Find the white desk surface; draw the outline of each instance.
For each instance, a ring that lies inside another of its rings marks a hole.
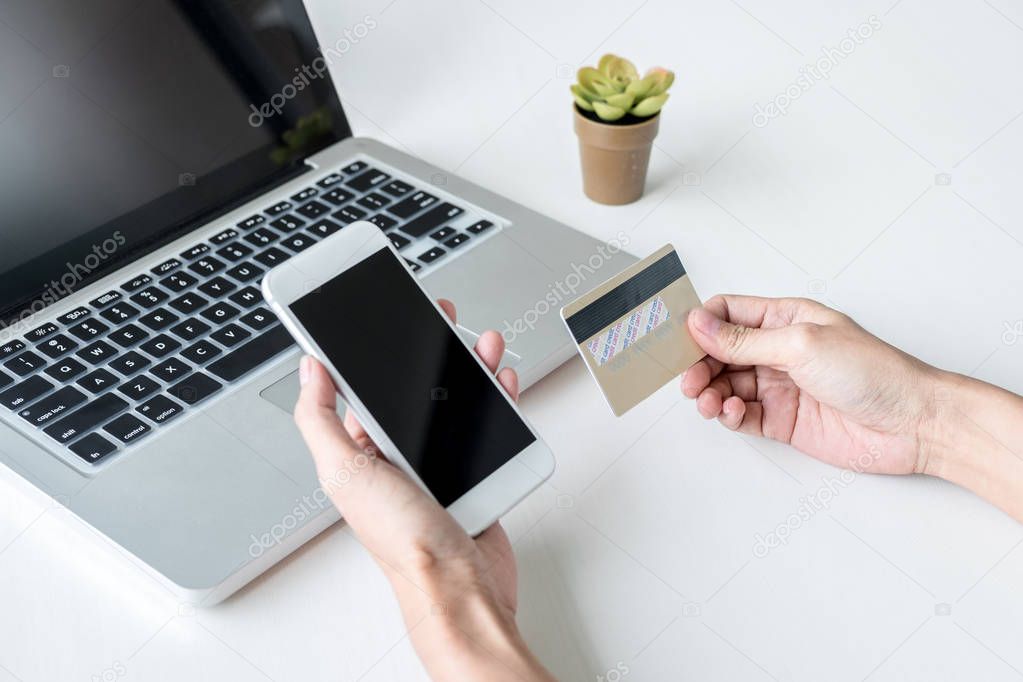
[[[677,246],[702,297],[721,292],[815,296],[853,315],[870,330],[930,362],[1023,392],[1023,338],[1005,332],[1023,319],[1023,171],[1018,161],[1023,150],[1023,10],[1006,0],[814,2],[632,0],[561,3],[517,0],[371,1],[309,0],[322,43],[331,44],[367,16],[376,24],[333,68],[354,127],[601,238],[628,231],[633,253],[646,254],[669,240]],[[776,444],[747,439],[701,419],[673,383],[622,419],[612,418],[580,362],[574,359],[526,393],[521,404],[559,458],[555,477],[506,519],[521,569],[521,630],[538,655],[560,679],[591,680],[622,665],[623,679],[778,680],[1019,679],[1023,674],[1023,527],[966,492],[932,479],[859,476],[792,534],[788,544],[758,559],[753,540],[782,523],[838,472]],[[194,613],[37,500],[0,480],[0,680],[415,680],[424,678],[387,585],[366,553],[341,527],[334,527],[218,608]],[[606,51],[627,54],[642,67],[664,63],[679,74],[663,117],[644,200],[623,208],[600,207],[582,197],[568,91],[573,71]],[[754,104],[768,102],[872,14],[882,26],[764,127],[753,126]]]

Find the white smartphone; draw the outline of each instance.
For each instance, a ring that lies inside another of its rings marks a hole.
[[[448,510],[469,534],[477,535],[495,522],[551,475],[555,465],[553,455],[474,351],[464,341],[438,304],[428,295],[384,233],[377,226],[365,221],[353,223],[268,272],[261,283],[265,299],[305,352],[317,358],[328,369],[339,393],[389,460],[401,468]]]

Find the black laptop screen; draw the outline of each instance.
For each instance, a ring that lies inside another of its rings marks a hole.
[[[301,0],[76,0],[70,3],[24,1],[0,3],[0,316],[7,325],[30,310],[38,310],[130,259],[154,248],[303,169],[302,158],[350,134],[328,71],[337,50],[317,45]]]

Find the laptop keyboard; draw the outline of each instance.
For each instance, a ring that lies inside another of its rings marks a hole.
[[[415,273],[443,264],[453,251],[470,246],[495,224],[469,215],[465,209],[359,160],[324,176],[286,201],[281,201],[127,280],[119,287],[0,346],[0,405],[92,466],[139,441],[294,345],[290,336],[264,302],[257,284],[266,271],[357,220],[369,220],[385,232]]]

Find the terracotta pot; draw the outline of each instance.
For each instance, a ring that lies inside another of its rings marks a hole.
[[[574,104],[575,131],[579,139],[584,191],[589,198],[599,203],[611,205],[627,204],[639,199],[643,194],[652,145],[659,128],[659,114],[634,124],[618,125],[600,122],[585,117]]]

